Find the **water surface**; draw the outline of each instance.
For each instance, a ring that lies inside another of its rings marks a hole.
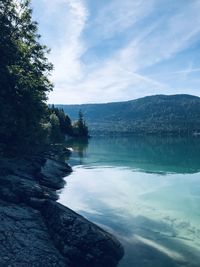
[[[115,235],[125,247],[125,255],[119,265],[121,267],[173,267],[177,266],[200,267],[200,261],[200,144],[200,138],[170,138],[112,137],[91,138],[88,143],[71,141],[67,145],[74,149],[69,161],[75,171],[66,178],[67,184],[61,192],[59,202],[71,208]]]

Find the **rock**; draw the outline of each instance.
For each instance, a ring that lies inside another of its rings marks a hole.
[[[48,157],[49,154],[28,159],[5,159],[0,158],[0,165],[1,169],[0,178],[0,266],[23,267],[38,267],[42,266],[49,267],[103,267],[115,267],[124,254],[123,248],[120,244],[114,237],[76,213],[56,202],[58,197],[56,191],[64,186],[64,179],[72,170],[68,164]]]
[[[48,233],[46,226],[43,221],[39,211],[33,209],[24,205],[18,205],[4,202],[0,200],[0,238],[1,242],[0,247],[0,266],[25,267],[31,266],[36,267],[45,266],[49,267],[56,266],[63,267],[67,267],[68,265],[65,259],[54,245]]]
[[[64,186],[65,182],[64,183],[63,177],[64,177],[70,174],[72,171],[71,167],[68,164],[57,161],[58,160],[47,159],[44,165],[41,169],[40,174],[40,180],[39,178],[40,184],[41,184],[54,189],[60,189]]]
[[[52,201],[47,200],[44,205],[42,211],[41,211],[44,218],[50,234],[57,248],[61,251],[64,256],[68,258],[71,263],[75,266],[88,267],[112,267],[116,266],[119,260],[123,257],[124,251],[121,245],[114,237],[76,213],[60,204]]]
[[[34,181],[27,179],[14,175],[8,175],[6,176],[0,177],[0,191],[1,199],[14,203],[19,203],[23,202],[26,203],[30,200],[29,199],[34,197],[40,199],[49,198],[47,199],[57,200],[57,195],[55,191],[53,191],[46,187],[42,186],[37,182],[39,181]]]

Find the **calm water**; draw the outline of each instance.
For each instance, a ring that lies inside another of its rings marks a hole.
[[[172,267],[176,266],[199,267],[200,261],[200,139],[174,138],[111,138],[93,138],[87,143],[69,143],[68,146],[72,147],[74,151],[69,161],[73,168],[74,172],[66,178],[67,183],[60,195],[60,202],[76,211],[115,235],[125,247],[125,255],[119,265],[121,267]]]

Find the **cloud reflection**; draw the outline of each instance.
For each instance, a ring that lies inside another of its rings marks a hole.
[[[110,139],[92,139],[84,149],[81,165],[79,165],[79,145],[71,144],[76,150],[71,159],[74,164],[74,172],[66,178],[67,186],[62,190],[59,202],[75,210],[90,220],[96,223],[118,237],[125,247],[125,257],[118,267],[128,267],[132,266],[149,267],[180,267],[184,266],[193,267],[199,267],[200,261],[200,206],[199,202],[200,190],[200,178],[197,172],[199,167],[199,139],[193,139],[191,143],[189,139],[139,139],[116,138]]]

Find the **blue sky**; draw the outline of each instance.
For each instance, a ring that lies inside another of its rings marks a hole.
[[[42,40],[51,50],[49,58],[54,65],[54,70],[51,78],[55,86],[54,91],[49,96],[49,102],[66,104],[79,103],[92,103],[122,101],[155,94],[171,94],[186,93],[200,96],[200,0],[50,0],[32,0],[33,14],[34,19],[39,22],[39,31],[42,36]]]

